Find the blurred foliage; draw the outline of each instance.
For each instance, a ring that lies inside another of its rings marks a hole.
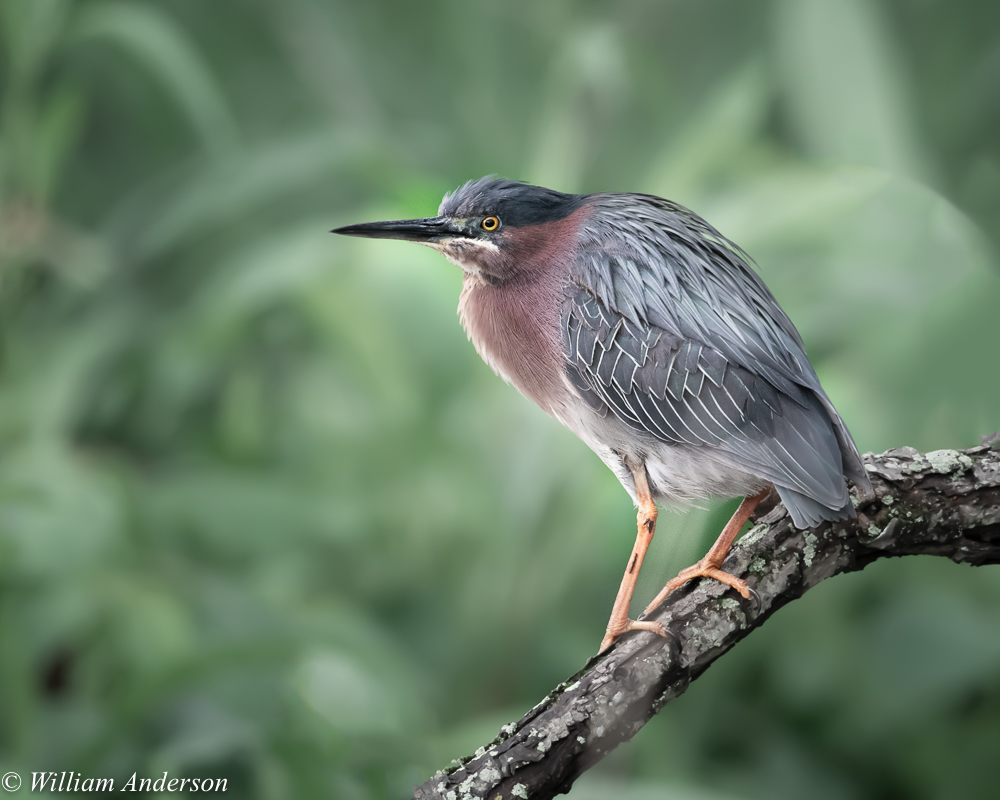
[[[139,0],[0,0],[0,771],[70,770],[122,780],[132,773],[227,777],[232,796],[254,798],[398,798],[451,758],[471,752],[582,664],[598,645],[633,534],[632,511],[614,477],[573,437],[494,377],[476,356],[453,317],[461,276],[433,252],[396,243],[336,240],[325,233],[333,224],[432,214],[443,191],[490,171],[571,191],[648,190],[690,205],[746,248],[802,332],[821,377],[863,449],[967,447],[1000,424],[997,246],[1000,230],[1000,5],[986,0],[703,0],[527,3]],[[966,798],[994,796],[993,758],[1000,748],[1000,572],[912,558],[830,582],[781,613],[575,788],[575,798]],[[662,518],[639,598],[701,554],[730,504]]]

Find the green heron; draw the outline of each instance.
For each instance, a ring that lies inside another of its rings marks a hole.
[[[574,432],[611,468],[638,507],[638,532],[601,646],[603,651],[627,630],[645,630],[668,636],[661,622],[627,617],[640,567],[654,533],[658,504],[688,503],[711,496],[745,498],[706,556],[668,582],[646,610],[647,615],[672,591],[695,577],[715,578],[751,598],[749,584],[720,568],[739,530],[773,486],[799,529],[855,515],[846,478],[868,492],[871,485],[850,433],[821,386],[794,326],[750,264],[750,256],[689,209],[656,196],[627,193],[570,194],[489,176],[467,183],[443,199],[436,217],[338,227],[332,232],[354,236],[401,239],[429,245],[464,271],[458,314],[478,353],[497,374]]]

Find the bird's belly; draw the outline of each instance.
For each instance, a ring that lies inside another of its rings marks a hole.
[[[634,480],[624,460],[645,464],[652,493],[657,502],[669,505],[687,505],[712,497],[730,498],[755,494],[771,484],[767,481],[727,462],[724,455],[705,448],[668,444],[646,433],[634,429],[610,413],[602,417],[583,402],[556,410],[555,416],[589,446],[616,475],[633,500],[637,502]]]
[[[717,458],[709,451],[660,443],[658,447],[647,454],[645,461],[654,497],[666,503],[689,504],[708,497],[732,498],[755,494],[771,484],[767,481]]]

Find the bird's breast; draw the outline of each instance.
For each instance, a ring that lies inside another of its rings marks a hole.
[[[565,367],[559,330],[559,300],[564,294],[563,288],[552,277],[541,275],[535,282],[495,286],[467,274],[464,281],[458,312],[463,326],[479,354],[494,372],[551,415],[557,416],[559,411],[569,400],[569,391],[564,377]]]

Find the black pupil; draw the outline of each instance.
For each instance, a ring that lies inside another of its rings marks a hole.
[[[496,220],[492,217],[488,217],[484,222],[484,227],[489,230],[492,230],[496,225]]]

